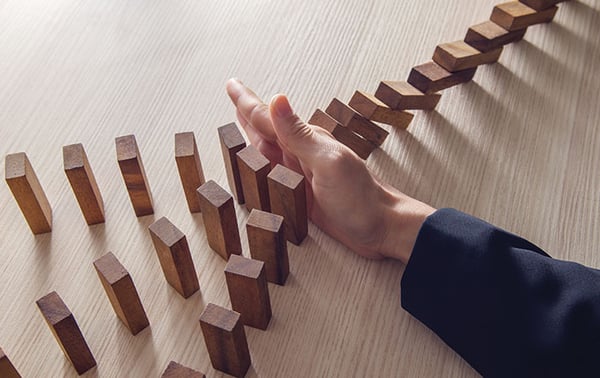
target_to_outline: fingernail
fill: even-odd
[[[293,111],[286,96],[284,95],[277,95],[274,99],[273,104],[275,107],[275,111],[279,118],[285,118],[289,117],[293,115]]]
[[[236,93],[240,93],[242,89],[242,85],[240,81],[236,78],[232,78],[228,80],[226,86],[229,91]]]

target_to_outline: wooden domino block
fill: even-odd
[[[287,240],[299,246],[308,233],[308,224],[306,195],[305,180],[303,176],[283,166],[278,164],[273,169],[268,176],[268,183],[272,213],[284,216],[285,230]]]
[[[129,273],[114,255],[110,252],[98,259],[93,263],[102,285],[115,312],[119,318],[131,332],[134,336],[148,326],[149,322],[133,281]]]
[[[200,203],[196,191],[205,181],[203,170],[195,138],[193,132],[185,132],[175,134],[175,157],[178,170],[189,210],[192,213],[200,212]]]
[[[395,81],[382,81],[379,85],[374,97],[376,97],[391,108],[396,110],[413,109],[431,110],[436,107],[442,95],[438,93],[430,94],[425,94],[407,82]]]
[[[162,372],[161,378],[205,378],[204,374],[200,372],[184,366],[174,361],[170,361],[167,367],[163,373]]]
[[[136,140],[134,135],[120,136],[115,139],[118,163],[134,210],[137,217],[154,214],[152,196],[140,154]]]
[[[7,378],[20,378],[21,376],[16,369],[4,352],[1,347],[0,349],[0,377]]]
[[[74,144],[63,147],[63,160],[64,170],[85,219],[88,225],[103,223],[105,220],[103,201],[95,178],[82,144]]]
[[[289,274],[289,262],[285,230],[284,218],[282,216],[254,209],[251,212],[246,225],[250,253],[253,259],[265,262],[266,280],[283,286]]]
[[[469,45],[482,52],[486,52],[491,51],[510,43],[516,42],[522,39],[527,31],[527,28],[525,28],[513,31],[508,31],[490,20],[473,26],[469,28],[464,40]]]
[[[443,68],[435,62],[432,61],[413,67],[409,75],[408,82],[413,86],[423,92],[429,94],[455,86],[472,80],[476,71],[476,67],[452,73]]]
[[[512,1],[496,5],[493,10],[491,15],[490,20],[507,30],[512,31],[525,28],[537,24],[551,22],[555,15],[558,8],[557,6],[553,6],[544,10],[538,11],[518,1]]]
[[[518,0],[522,3],[528,6],[533,9],[538,11],[553,7],[553,6],[557,4],[566,1],[570,1],[568,0]]]
[[[334,98],[325,111],[329,115],[338,122],[352,131],[358,134],[368,141],[377,146],[382,144],[389,134],[386,130],[380,127],[358,113],[349,106]]]
[[[240,318],[240,314],[222,307],[209,303],[203,312],[200,317],[200,323],[205,342],[212,365],[216,369],[237,377],[244,377],[251,364],[251,360],[244,328]]]
[[[42,234],[52,231],[52,209],[29,160],[25,153],[8,154],[5,159],[5,179],[33,234]]]
[[[236,215],[232,196],[211,179],[201,186],[197,191],[200,198],[203,220],[209,246],[220,255],[223,259],[228,260],[231,254],[236,254],[240,255],[242,251]]]
[[[165,217],[163,217],[158,220],[149,226],[149,231],[159,259],[163,272],[168,283],[181,295],[186,299],[199,290],[199,284],[198,279],[186,237],[186,236]]]
[[[248,210],[257,209],[266,211],[270,210],[267,182],[267,176],[271,167],[269,160],[256,149],[253,145],[249,145],[241,150],[236,154],[238,166],[245,203]]]
[[[347,128],[343,126],[330,116],[318,108],[307,123],[318,126],[325,129],[331,133],[335,139],[348,147],[362,159],[365,159],[378,147]]]
[[[74,317],[71,312],[56,292],[52,292],[36,301],[38,307],[64,353],[70,361],[79,375],[80,375],[96,366],[96,362],[86,342]]]
[[[231,191],[239,204],[244,204],[245,200],[243,193],[236,155],[239,151],[246,147],[246,143],[243,137],[235,123],[230,123],[218,128],[218,132],[225,166],[226,170],[228,183]]]
[[[438,45],[435,50],[433,57],[433,61],[448,71],[455,73],[455,72],[474,68],[480,65],[493,63],[498,60],[502,51],[502,47],[483,53],[463,41],[454,41],[456,42],[445,43]]]
[[[265,264],[261,261],[246,258],[242,256],[235,255],[231,255],[225,269],[226,281],[233,311],[240,312],[242,324],[265,330],[269,323],[272,316],[272,312],[265,271]]]
[[[408,127],[414,116],[413,114],[405,111],[397,110],[392,109],[378,99],[373,95],[360,91],[356,91],[348,104],[365,117],[370,120],[390,125],[401,129],[405,129]]]

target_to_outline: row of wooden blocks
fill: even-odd
[[[413,67],[407,81],[382,81],[374,95],[360,91],[356,91],[347,105],[334,98],[325,111],[317,109],[310,119],[308,123],[325,128],[337,139],[351,149],[360,157],[366,159],[384,141],[389,133],[372,121],[388,124],[401,129],[407,129],[414,115],[405,110],[431,110],[436,107],[441,97],[440,91],[472,80],[479,65],[494,63],[499,59],[504,45],[521,40],[529,26],[552,21],[557,10],[556,4],[566,0],[522,0],[503,3],[495,6],[491,15],[490,20],[470,27],[463,41],[440,44],[436,47],[432,61]]]

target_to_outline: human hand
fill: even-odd
[[[237,117],[252,144],[274,164],[279,163],[304,175],[307,183],[308,214],[314,224],[358,254],[368,258],[392,257],[407,263],[423,221],[434,209],[377,180],[364,163],[354,152],[339,142],[325,129],[304,123],[293,111],[285,95],[275,95],[269,105],[264,104],[257,95],[236,79],[227,81],[227,93],[236,107]]]

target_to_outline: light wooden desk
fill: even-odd
[[[227,77],[238,76],[266,98],[280,91],[289,94],[297,111],[305,118],[336,96],[347,102],[356,88],[373,92],[381,79],[405,80],[411,67],[430,59],[436,44],[461,39],[469,26],[489,18],[494,1],[457,0],[385,1],[299,1],[33,0],[0,0],[0,154],[26,150],[54,209],[54,232],[34,238],[5,184],[0,184],[0,343],[24,377],[75,376],[35,306],[35,300],[56,289],[74,313],[99,364],[88,376],[113,377],[158,377],[170,359],[219,377],[210,364],[197,320],[207,302],[229,306],[223,271],[225,263],[207,247],[201,216],[188,213],[174,160],[173,133],[192,129],[197,135],[206,176],[224,185],[226,181],[215,128],[234,119],[234,112],[223,89]],[[393,131],[381,150],[370,157],[367,164],[386,180],[407,193],[438,207],[457,207],[520,234],[557,256],[600,268],[600,174],[597,167],[600,160],[600,5],[593,0],[563,3],[553,24],[531,27],[524,41],[506,48],[498,64],[479,68],[474,82],[445,91],[436,112],[418,112],[409,132]],[[403,266],[392,262],[371,262],[357,257],[312,226],[301,248],[290,246],[291,276],[284,287],[270,286],[274,317],[267,331],[246,328],[253,362],[249,377],[378,376],[475,376],[475,372],[436,336],[400,308],[399,287]],[[200,278],[201,292],[185,301],[165,282],[146,227],[154,220],[165,215],[187,234]],[[91,262],[108,251],[113,251],[132,273],[152,326],[134,338],[122,325],[111,309]],[[85,146],[106,202],[107,224],[87,228],[63,172],[61,146],[78,142]],[[131,133],[136,134],[156,203],[156,217],[135,218],[115,158],[114,137]],[[245,210],[237,207],[246,256]]]

